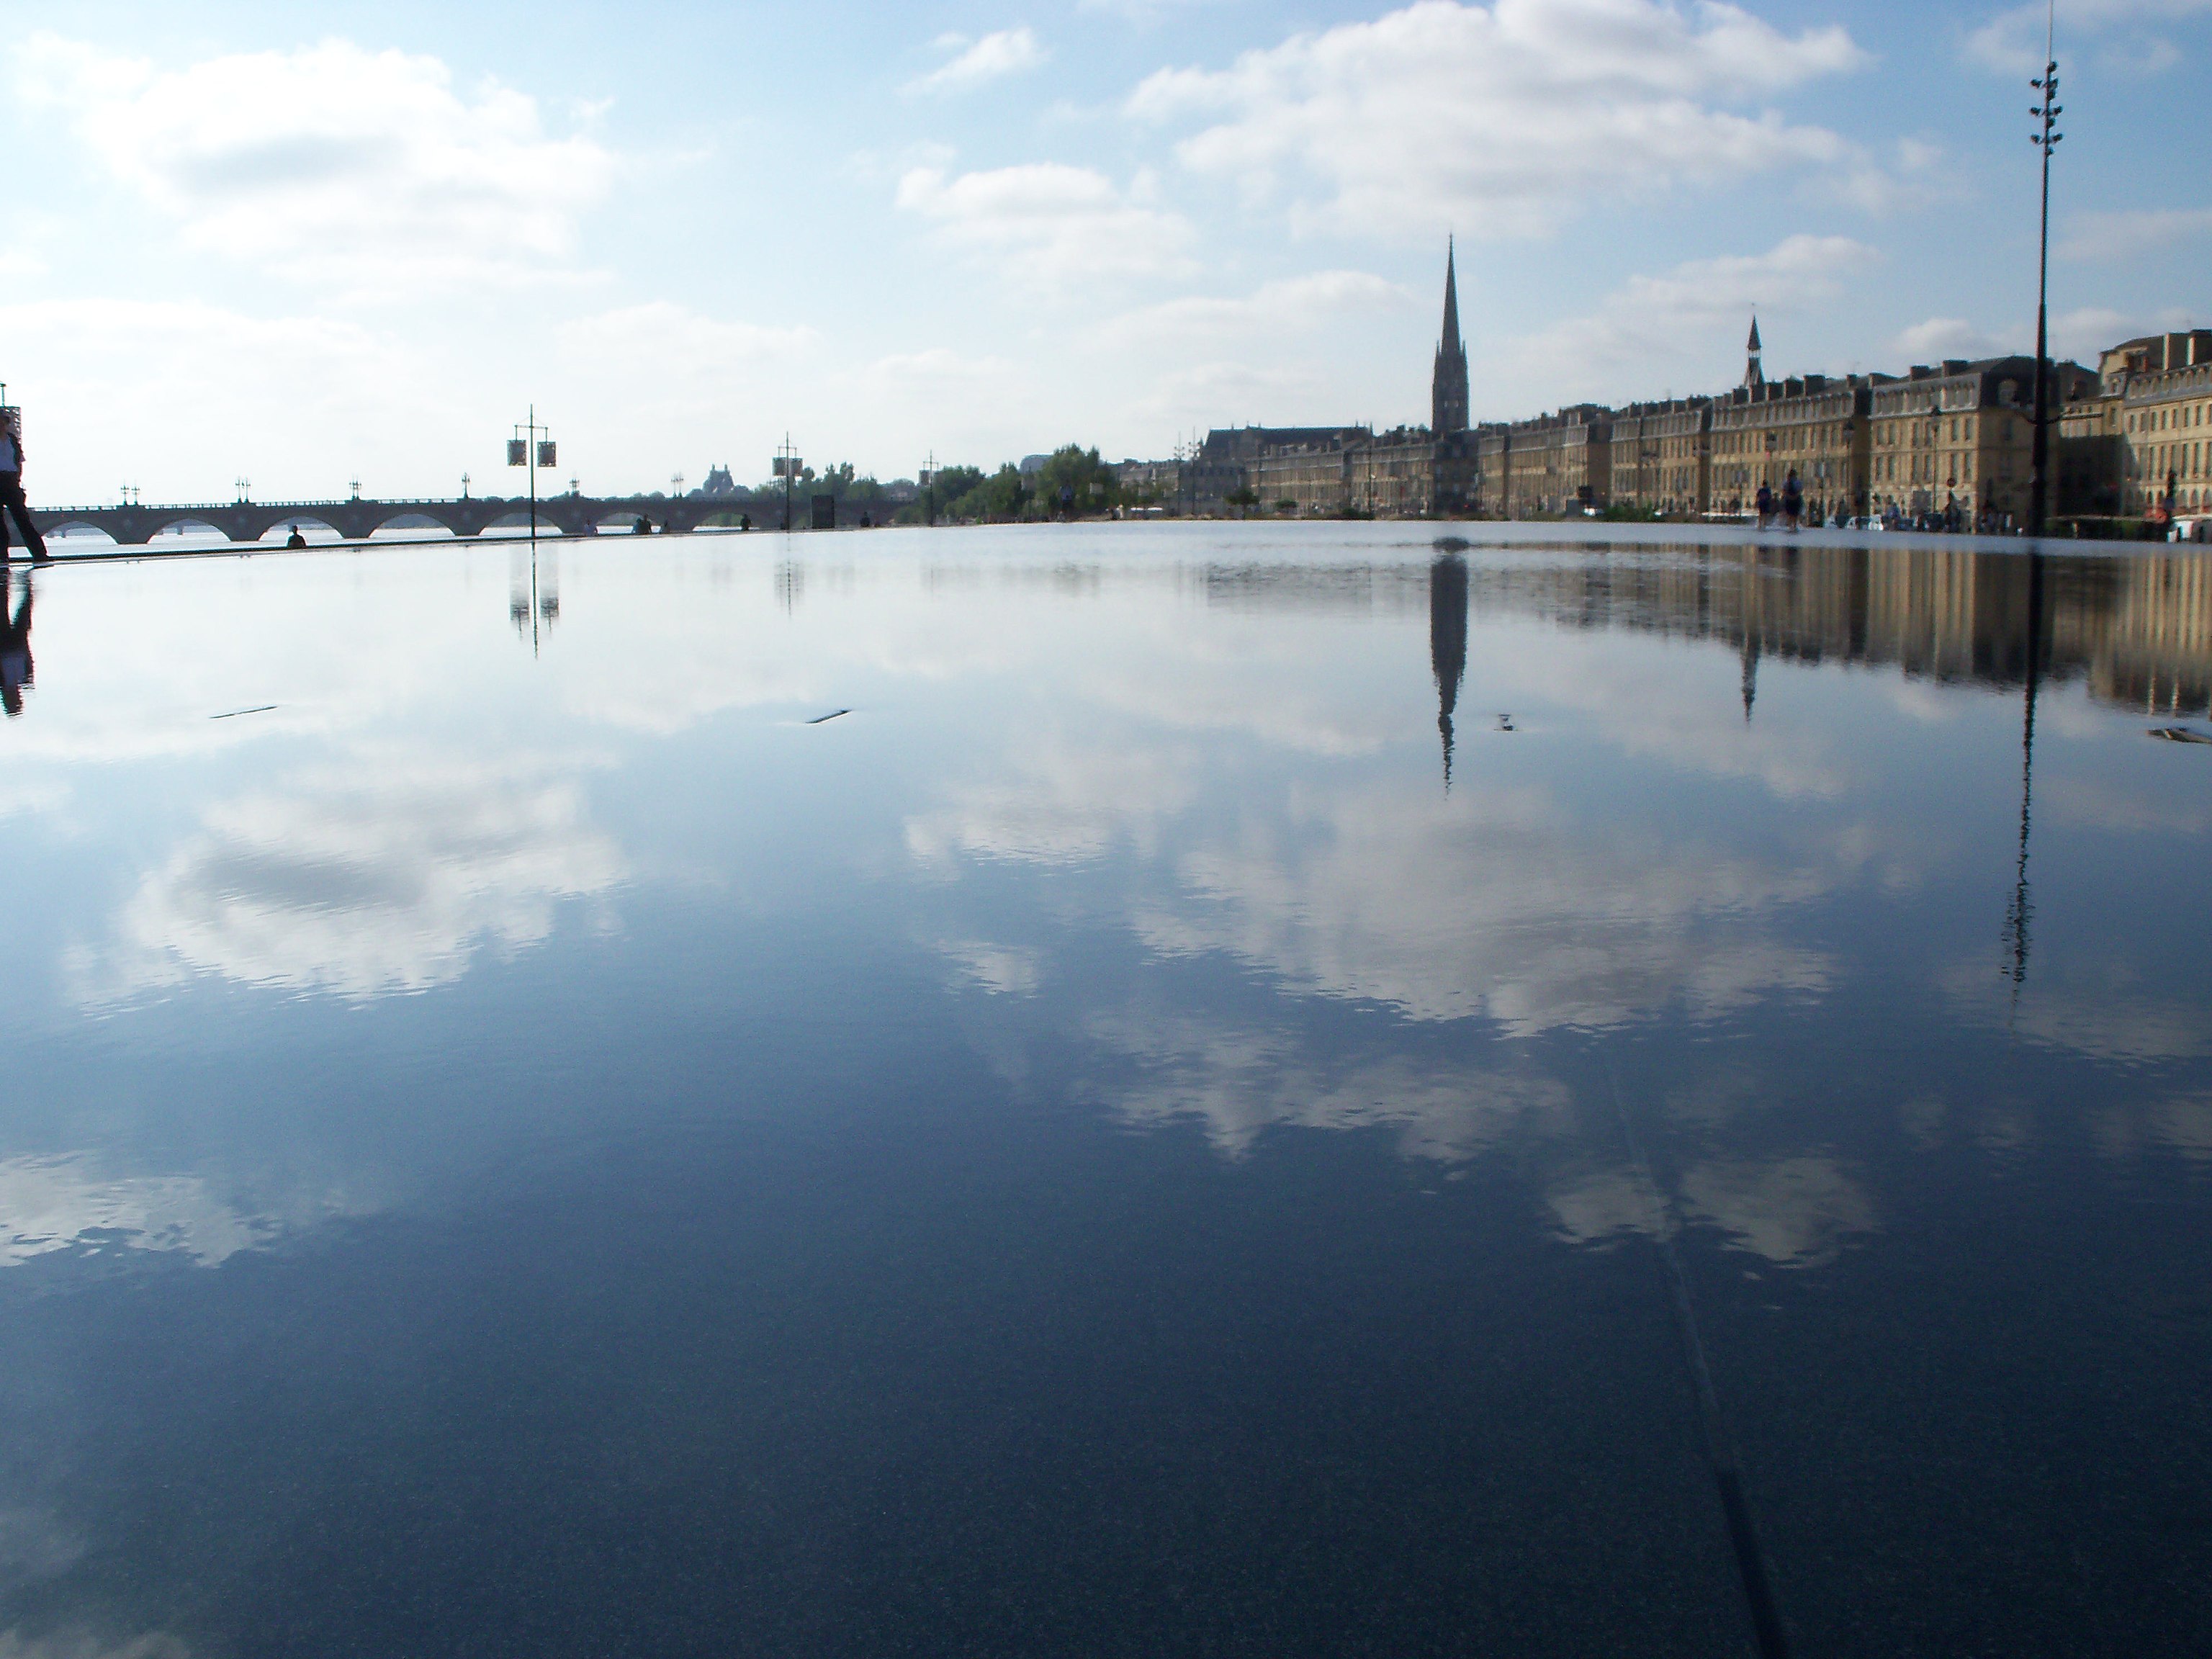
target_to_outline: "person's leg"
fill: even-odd
[[[50,556],[40,532],[29,511],[25,496],[19,483],[5,491],[6,514],[13,519],[24,545],[30,550],[33,562],[46,562]]]

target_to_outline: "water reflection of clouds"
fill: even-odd
[[[1031,948],[974,940],[945,942],[938,947],[953,965],[961,982],[994,994],[1019,996],[1035,994],[1043,978],[1044,964],[1043,954]]]
[[[1128,846],[1142,859],[1160,854],[1174,826],[1173,902],[1133,898],[1128,916],[1139,939],[1162,956],[1221,951],[1276,974],[1291,989],[1383,1002],[1424,1020],[1486,1015],[1517,1036],[1564,1025],[1614,1026],[1644,1011],[1678,1004],[1702,1019],[1741,1008],[1764,994],[1826,991],[1834,971],[1823,952],[1770,936],[1769,913],[1818,897],[1850,878],[1862,856],[1848,841],[1832,842],[1796,861],[1583,822],[1541,785],[1473,787],[1448,799],[1423,785],[1359,773],[1307,775],[1269,799],[1245,776],[1241,811],[1203,813],[1209,776],[1200,755],[1127,747],[1112,750],[1067,748],[1015,758],[1004,771],[908,822],[908,848],[927,860],[957,853],[1047,863],[1074,861]]]
[[[2062,962],[2040,965],[2016,999],[1993,964],[1959,963],[1941,976],[1941,988],[1956,1011],[1985,1025],[2002,1027],[2090,1059],[2136,1064],[2192,1059],[2212,1052],[2212,1010],[2198,1001],[2167,994],[2158,977],[2136,963],[2118,960],[2098,964]]]
[[[1449,802],[1411,786],[1382,783],[1305,793],[1296,836],[1276,838],[1245,825],[1237,841],[1203,847],[1181,861],[1182,884],[1200,902],[1141,915],[1139,931],[1158,950],[1222,949],[1275,971],[1294,988],[1388,1003],[1419,1019],[1485,1015],[1516,1036],[1559,1026],[1615,1026],[1643,1011],[1678,1004],[1701,1019],[1741,1008],[1764,994],[1824,991],[1832,969],[1821,952],[1765,936],[1763,913],[1818,896],[1841,878],[1838,871],[1779,863],[1716,847],[1587,825],[1538,787],[1480,793]]]
[[[186,1175],[112,1177],[101,1174],[86,1155],[24,1156],[0,1161],[0,1267],[17,1267],[39,1256],[81,1246],[116,1245],[129,1249],[176,1253],[201,1266],[213,1266],[269,1238],[277,1229],[273,1219],[245,1212],[216,1194],[201,1177]]]
[[[457,976],[480,947],[519,951],[550,933],[557,902],[606,893],[625,873],[621,851],[588,823],[582,790],[575,781],[519,763],[500,766],[368,754],[349,764],[309,768],[284,787],[221,802],[203,812],[201,830],[145,878],[118,915],[116,943],[77,964],[85,1000],[106,1001],[208,972],[246,983],[361,999],[428,988]]]
[[[1571,1095],[1563,1084],[1536,1071],[1478,1068],[1458,1063],[1423,1064],[1399,1055],[1331,1063],[1289,1031],[1236,1025],[1201,1016],[1124,1011],[1092,1017],[1085,1034],[1133,1070],[1133,1079],[1110,1094],[1112,1108],[1127,1121],[1143,1127],[1195,1120],[1218,1151],[1240,1155],[1267,1130],[1281,1127],[1397,1129],[1404,1154],[1454,1163],[1474,1157],[1519,1130],[1558,1136],[1571,1128]]]
[[[1694,1164],[1681,1176],[1674,1208],[1686,1222],[1717,1228],[1730,1245],[1783,1267],[1804,1268],[1827,1265],[1848,1245],[1879,1230],[1873,1199],[1833,1157],[1820,1152],[1798,1152],[1770,1158],[1717,1158]],[[1673,1224],[1638,1171],[1619,1166],[1560,1183],[1547,1197],[1561,1236],[1577,1244],[1601,1244],[1630,1236],[1659,1237]]]

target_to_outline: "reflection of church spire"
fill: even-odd
[[[2015,1006],[2024,983],[2029,951],[2033,906],[2028,877],[2034,723],[2039,686],[2044,612],[2044,556],[2039,553],[2029,553],[2028,629],[2023,721],[2022,781],[2014,896],[2008,907],[2005,932],[2008,962],[2002,969],[2010,981],[2012,997]]]
[[[1456,553],[1447,553],[1436,558],[1431,570],[1431,664],[1439,696],[1438,727],[1442,740],[1444,787],[1449,789],[1454,736],[1452,717],[1466,666],[1469,575],[1465,562]]]

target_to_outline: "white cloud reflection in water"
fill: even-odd
[[[589,823],[580,784],[526,762],[497,766],[363,751],[348,763],[307,769],[278,787],[216,803],[203,811],[201,830],[146,877],[120,912],[112,945],[79,957],[76,974],[84,1001],[106,1003],[208,972],[247,984],[359,1000],[425,989],[456,978],[481,948],[511,953],[549,937],[558,902],[605,894],[625,876],[620,848]]]
[[[1674,1212],[1689,1222],[1717,1227],[1731,1247],[1758,1255],[1778,1267],[1809,1268],[1832,1262],[1845,1247],[1880,1230],[1876,1210],[1870,1196],[1833,1157],[1823,1153],[1804,1152],[1764,1159],[1717,1158],[1693,1164],[1682,1176]],[[1662,1237],[1674,1224],[1638,1170],[1620,1166],[1559,1184],[1547,1197],[1561,1236],[1577,1244],[1601,1244],[1630,1236]]]
[[[175,1252],[202,1266],[215,1266],[239,1252],[264,1242],[278,1230],[273,1219],[247,1213],[216,1195],[203,1178],[191,1175],[107,1176],[84,1154],[17,1157],[0,1162],[0,1267],[17,1267],[47,1254],[82,1245],[112,1244],[136,1249]]]

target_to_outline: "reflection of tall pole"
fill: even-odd
[[[1466,665],[1468,601],[1468,572],[1465,562],[1456,553],[1446,553],[1433,561],[1431,574],[1431,663],[1439,697],[1438,730],[1441,733],[1444,789],[1449,793],[1454,736],[1452,719]]]
[[[2008,913],[2006,933],[2009,961],[2004,970],[2010,981],[2015,1006],[2024,982],[2030,947],[2030,929],[2033,910],[2028,876],[2034,725],[2039,678],[2045,599],[2044,555],[2029,553],[2028,633],[2022,744],[2022,775],[2014,891]]]
[[[1760,653],[1756,636],[1747,628],[1741,647],[1741,699],[1745,719],[1747,725],[1751,722],[1756,694],[1757,672]]]

